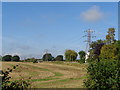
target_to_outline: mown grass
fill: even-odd
[[[86,73],[85,67],[86,69],[87,65],[86,64],[74,63],[64,62],[66,63],[62,62],[50,62],[36,63],[32,63],[16,62],[11,63],[7,62],[4,62],[4,66],[11,67],[12,67],[12,65],[20,64],[21,67],[19,67],[13,72],[15,73],[11,73],[11,75],[14,79],[11,80],[18,80],[18,76],[15,75],[19,75],[19,72],[16,72],[22,70],[21,73],[22,74],[26,74],[25,77],[30,77],[28,76],[37,77],[35,78],[31,78],[31,80],[30,81],[34,83],[32,84],[34,87],[35,88],[69,88],[74,87],[74,88],[78,87],[82,88],[83,81],[86,77],[86,75],[81,75]],[[50,74],[52,75],[48,75],[47,77],[45,73],[41,73],[43,72],[48,72],[47,74],[52,73]],[[39,75],[40,73],[42,76],[46,76],[46,77],[41,78]],[[5,67],[4,68],[5,70]]]
[[[53,61],[55,62],[50,62],[48,63],[59,64],[71,66],[81,67],[79,66],[83,65],[81,66],[85,65],[87,66],[87,64],[86,63],[82,63],[82,64],[78,62],[74,62],[66,61]],[[47,62],[46,61],[46,63],[47,63]]]
[[[30,67],[34,69],[39,69],[44,71],[48,71],[54,73],[55,75],[53,76],[62,76],[64,75],[58,72],[54,72],[48,69],[43,68],[39,67],[33,66],[26,64],[21,64],[29,67]],[[50,75],[50,77],[51,77],[51,76]]]
[[[77,80],[84,79],[88,76],[82,76],[84,77],[76,78],[71,78],[59,80],[50,82],[42,83],[40,84],[44,84],[55,83],[59,83],[66,82],[74,80]]]

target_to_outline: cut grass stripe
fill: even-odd
[[[58,83],[67,82],[73,80],[79,80],[87,78],[87,76],[82,76],[84,77],[76,78],[71,78],[59,80],[50,82],[40,83],[43,84],[47,84],[54,83]]]
[[[43,79],[35,79],[29,80],[33,82],[38,81],[46,81],[50,80],[59,79],[61,78],[47,78]]]
[[[44,71],[48,71],[54,73],[55,75],[53,76],[62,76],[64,75],[59,72],[54,72],[48,69],[43,68],[39,67],[26,64],[21,64],[23,65],[31,67],[35,69],[40,69]]]
[[[42,79],[35,79],[29,80],[34,82],[37,81],[47,81],[57,79],[61,79],[59,78],[53,78],[56,76],[62,76],[64,75],[58,72],[54,72],[48,69],[43,68],[35,66],[33,66],[26,64],[20,64],[23,65],[28,66],[35,69],[40,69],[44,71],[48,71],[54,73],[54,76],[50,76],[46,78]]]

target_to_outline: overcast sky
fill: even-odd
[[[87,39],[82,37],[87,33],[83,32],[88,29],[92,29],[96,32],[92,34],[96,36],[97,37],[93,39],[93,41],[99,39],[105,39],[105,37],[107,33],[108,28],[114,27],[116,30],[116,40],[118,36],[118,7],[117,2],[111,3],[106,2],[100,3],[91,2],[91,3],[85,2],[87,3],[78,2],[80,3],[70,2],[72,3],[67,2],[63,2],[53,3],[54,2],[48,3],[41,3],[43,2],[35,3],[31,2],[31,3],[27,2],[9,3],[5,3],[5,1],[2,5],[4,6],[2,7],[3,13],[3,18],[2,16],[3,22],[2,21],[3,27],[2,26],[3,33],[2,34],[3,40],[3,55],[7,54],[11,54],[13,55],[17,54],[21,56],[21,58],[32,57],[41,58],[44,53],[45,53],[46,49],[51,53],[54,57],[60,54],[62,54],[63,55],[66,49],[71,49],[76,51],[77,52],[81,50],[85,50],[86,45],[87,44],[83,41]]]

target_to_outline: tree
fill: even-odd
[[[79,54],[81,60],[84,60],[85,59],[85,55],[86,55],[85,51],[81,51],[77,54]]]
[[[63,55],[58,55],[55,59],[55,61],[63,61]]]
[[[96,60],[100,61],[99,56],[101,52],[100,52],[103,45],[104,45],[105,41],[101,40],[99,40],[92,42],[90,45],[90,52],[89,59],[92,60],[92,61],[98,59]]]
[[[3,56],[2,60],[5,61],[11,61],[11,57],[13,56],[10,55],[7,55]]]
[[[66,50],[65,55],[65,59],[71,61],[76,60],[78,54],[73,50]]]
[[[20,57],[18,55],[14,55],[16,56],[11,57],[11,61],[20,61]]]
[[[42,59],[44,60],[42,61],[51,61],[55,58],[49,53],[45,53],[47,54],[44,54]]]
[[[115,28],[109,28],[108,31],[108,35],[106,35],[107,44],[109,44],[114,43],[115,39],[114,35],[115,36],[114,32],[115,34]]]
[[[101,53],[101,49],[104,45],[104,43],[99,43],[101,44],[97,44],[94,50],[94,55],[96,60],[97,59],[99,63],[100,59],[99,57]]]
[[[98,44],[105,43],[105,41],[104,41],[100,39],[100,40],[95,41],[90,44],[90,48],[92,49],[96,49],[95,48]]]
[[[117,49],[116,49],[115,45],[110,45],[112,44],[108,45],[104,45],[101,50],[100,58],[103,59],[116,59],[117,58],[117,54],[116,56],[117,52],[116,53]]]

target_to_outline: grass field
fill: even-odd
[[[14,65],[20,64],[19,65],[11,74],[10,72],[10,76],[13,77],[9,80],[13,81],[14,80],[19,80],[22,76],[22,78],[31,77],[32,87],[37,88],[83,88],[83,81],[86,77],[86,69],[88,65],[86,64],[73,63],[67,62],[46,62],[38,63],[22,62],[2,62],[2,69],[5,70],[8,68],[12,67]]]

